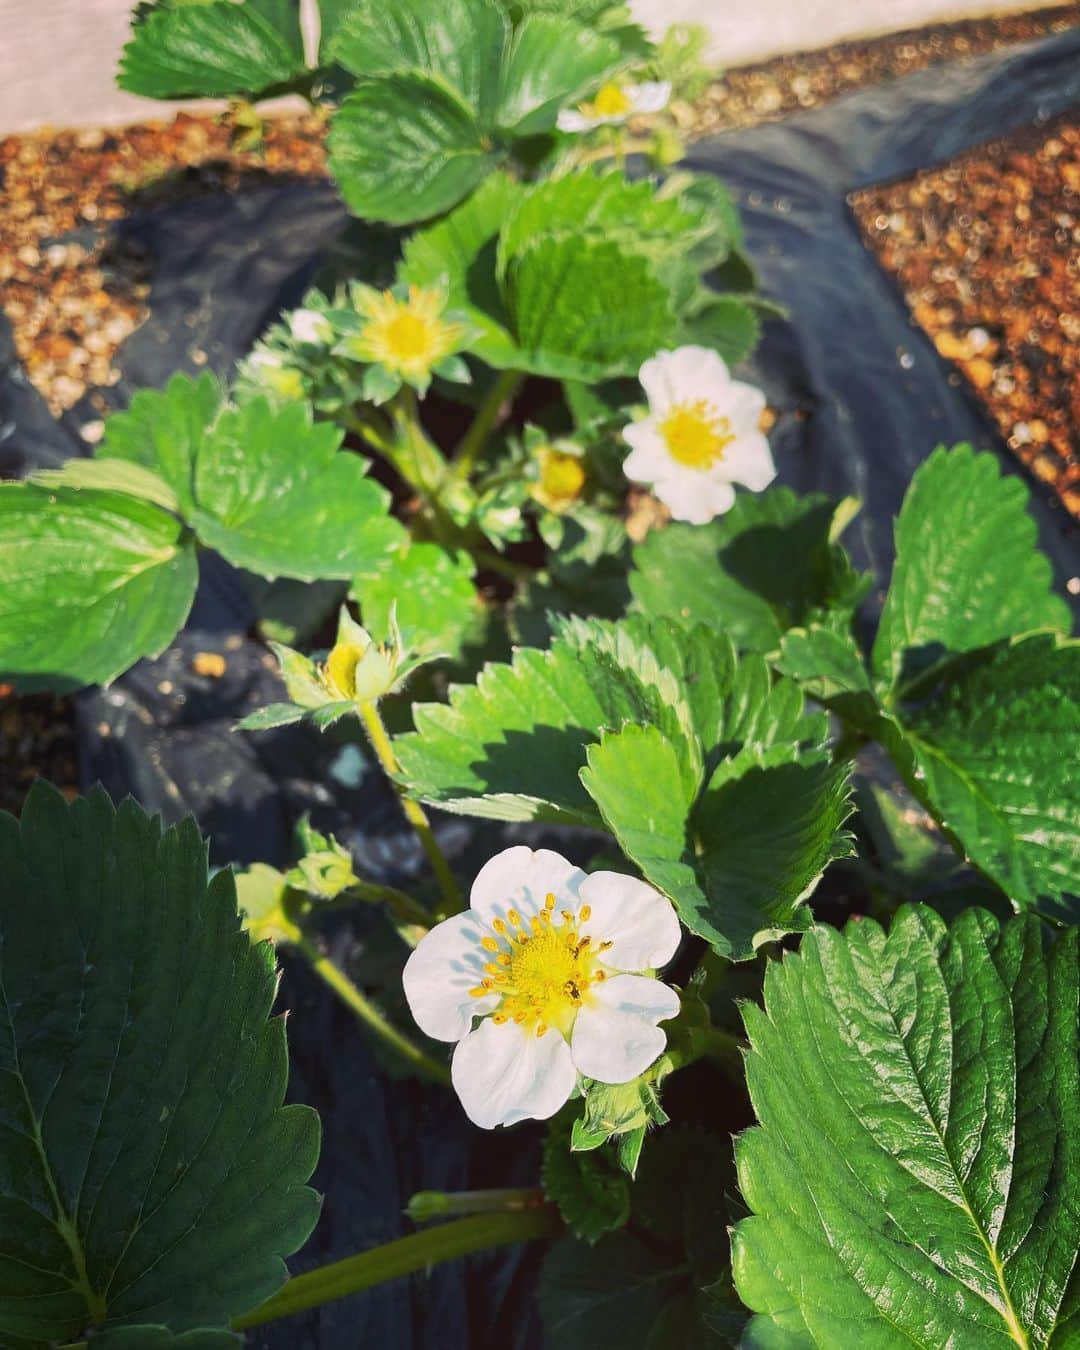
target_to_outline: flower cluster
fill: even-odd
[[[422,939],[404,967],[404,991],[416,1022],[429,1037],[457,1043],[452,1062],[452,1082],[471,1121],[484,1128],[550,1117],[574,1094],[581,1076],[608,1084],[628,1083],[643,1073],[663,1052],[667,1037],[657,1024],[675,1017],[681,1005],[677,993],[652,974],[672,958],[680,940],[679,922],[670,903],[649,885],[626,875],[604,871],[587,874],[556,853],[517,845],[493,857],[475,877],[468,910],[437,925]]]

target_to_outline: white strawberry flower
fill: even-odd
[[[334,333],[333,327],[326,315],[316,310],[301,308],[289,312],[288,319],[291,335],[296,341],[313,345],[326,345],[333,339]]]
[[[582,103],[573,109],[565,109],[559,113],[557,120],[558,130],[570,133],[588,132],[602,125],[621,124],[633,116],[659,112],[667,105],[671,92],[671,82],[620,83],[610,80],[600,88],[593,99]]]
[[[670,961],[679,943],[680,925],[671,903],[643,881],[603,870],[589,875],[555,852],[515,846],[491,858],[474,880],[468,910],[441,923],[424,936],[406,963],[403,976],[405,995],[419,1028],[435,1039],[457,1043],[452,1062],[452,1082],[468,1117],[482,1129],[552,1116],[573,1094],[579,1075],[616,1085],[638,1077],[665,1050],[666,1034],[658,1025],[679,1013],[679,996],[650,973]]]
[[[693,345],[658,354],[644,363],[638,375],[649,404],[648,415],[623,429],[623,436],[633,449],[623,465],[629,479],[648,484],[677,520],[701,524],[729,510],[734,503],[736,482],[756,492],[765,489],[777,475],[768,442],[759,425],[765,402],[764,394],[752,385],[732,379],[724,360],[713,350]]]

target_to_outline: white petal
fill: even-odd
[[[479,944],[486,931],[475,915],[468,911],[441,922],[422,938],[406,962],[403,973],[404,992],[414,1019],[424,1033],[438,1040],[458,1041],[469,1032],[473,1017],[495,1010],[500,998],[496,993],[483,998],[471,998],[467,990],[478,986],[484,977],[483,964],[491,959]]]
[[[763,392],[755,386],[739,381],[730,381],[723,407],[718,407],[718,411],[727,416],[736,434],[758,430],[761,416],[766,404],[766,398]]]
[[[740,483],[754,491],[762,491],[776,478],[776,471],[767,438],[761,433],[755,431],[740,436],[725,449],[722,464],[723,471],[730,480]]]
[[[674,1016],[679,1012],[679,999],[674,990],[659,981],[635,974],[620,974],[590,989],[590,1003],[581,1009],[574,1024],[571,1045],[574,1066],[585,1076],[607,1083],[625,1083],[641,1074],[662,1052],[666,1045],[666,1034],[655,1025]]]
[[[320,312],[307,309],[298,309],[289,314],[289,326],[292,337],[298,341],[311,344],[321,344],[329,341],[333,335],[333,329],[328,319]]]
[[[526,920],[542,911],[547,893],[556,894],[558,906],[576,912],[580,904],[578,888],[585,877],[584,872],[557,853],[543,849],[534,851],[524,846],[515,846],[500,853],[488,861],[475,878],[470,896],[471,907],[489,926],[496,917],[505,919],[510,909],[514,909]]]
[[[557,128],[561,131],[571,133],[581,133],[592,129],[599,124],[596,119],[592,119],[575,109],[563,109],[557,116]]]
[[[631,454],[624,460],[623,469],[626,477],[634,481],[650,483],[670,470],[671,458],[664,441],[657,428],[655,419],[651,417],[632,424],[623,429],[624,438],[632,448]]]
[[[671,902],[647,883],[632,877],[608,871],[598,871],[587,877],[580,890],[581,900],[591,908],[590,918],[581,924],[581,934],[590,936],[595,944],[611,942],[611,946],[602,959],[607,965],[622,971],[637,971],[659,968],[672,958],[680,942],[680,924]]]
[[[729,510],[735,499],[735,491],[726,480],[694,469],[670,473],[653,485],[655,494],[670,510],[675,520],[695,524],[702,524]]]
[[[457,1045],[452,1060],[452,1083],[471,1122],[489,1130],[500,1124],[509,1125],[525,1119],[548,1119],[569,1099],[577,1080],[569,1045],[557,1031],[550,1029],[541,1038],[511,1021],[497,1024],[489,1018]]]
[[[672,85],[667,81],[660,82],[643,82],[631,88],[628,92],[634,113],[641,114],[654,113],[664,108],[669,101]]]
[[[722,408],[726,402],[731,381],[727,366],[719,354],[711,349],[695,345],[687,345],[670,352],[662,352],[645,363],[639,372],[639,379],[645,390],[652,413],[664,412],[673,404],[707,400]]]

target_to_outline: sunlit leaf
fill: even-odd
[[[852,921],[843,933],[820,927],[767,972],[764,1009],[746,1006],[748,1085],[759,1123],[736,1141],[740,1189],[753,1214],[735,1228],[733,1247],[737,1292],[757,1315],[744,1342],[749,1347],[942,1346],[979,1350],[1072,1346],[1080,1335],[1078,1267],[1080,1172],[1077,929],[1048,944],[1038,919],[1022,917],[1002,926],[985,911],[968,910],[949,929],[929,908],[902,909],[887,937],[872,920]]]

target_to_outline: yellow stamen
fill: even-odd
[[[466,336],[463,324],[444,319],[445,297],[441,290],[414,287],[410,288],[407,300],[399,300],[390,292],[367,292],[358,303],[359,310],[368,321],[363,331],[351,340],[350,347],[359,359],[379,364],[405,378],[427,377],[440,360],[460,349]]]
[[[591,906],[587,904],[581,906],[579,913],[579,920],[582,922],[587,922],[591,917],[592,913]]]
[[[493,953],[499,951],[499,944],[495,939],[488,937],[481,938],[481,946],[486,950]]]
[[[500,951],[495,961],[485,965],[484,993],[492,988],[502,996],[497,1009],[502,1020],[510,1019],[541,1037],[551,1027],[568,1036],[579,1009],[590,1001],[590,988],[606,976],[600,965],[599,952],[612,943],[598,945],[590,935],[581,935],[580,926],[583,918],[591,918],[591,908],[583,905],[577,914],[568,909],[557,911],[557,899],[551,892],[544,897],[544,908],[535,915],[522,916],[515,908],[507,908],[506,919],[491,920],[494,929],[512,939],[511,951]]]
[[[674,405],[659,424],[659,431],[672,458],[684,466],[701,470],[709,469],[722,459],[725,450],[735,439],[729,419],[720,415],[709,401],[704,399],[693,402]]]
[[[614,81],[609,81],[601,87],[591,104],[582,105],[586,115],[596,117],[617,117],[624,116],[632,110],[633,105],[625,90]]]
[[[356,688],[356,669],[364,654],[364,649],[355,643],[339,643],[331,650],[325,664],[325,678],[332,691],[345,700],[354,699]]]

